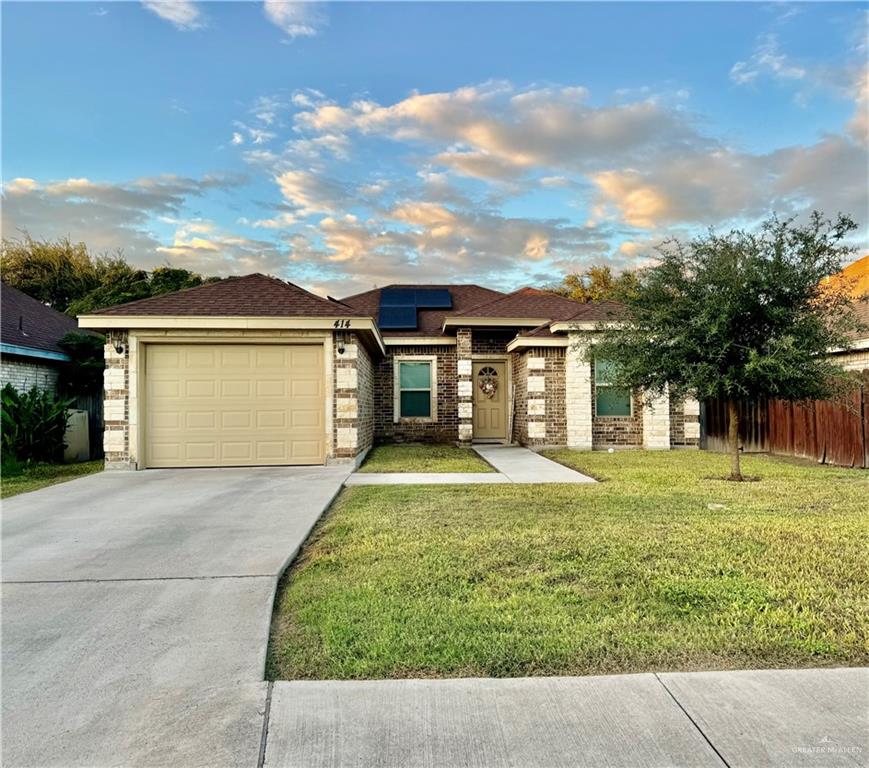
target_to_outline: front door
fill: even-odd
[[[506,366],[504,362],[478,362],[473,365],[473,383],[474,387],[473,406],[473,438],[480,440],[490,440],[507,439],[507,389]]]

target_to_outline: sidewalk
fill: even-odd
[[[595,480],[563,465],[550,460],[526,448],[515,446],[491,445],[474,445],[473,449],[499,472],[505,475],[512,483],[595,483]]]
[[[863,669],[798,670],[647,674],[570,678],[481,679],[323,682],[318,681],[276,682],[272,686],[265,761],[267,768],[424,767],[532,768],[702,766],[735,768],[865,766],[869,760],[869,670]]]

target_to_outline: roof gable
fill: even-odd
[[[560,296],[551,292],[531,287],[526,287],[463,311],[450,313],[449,317],[456,318],[464,317],[471,318],[487,317],[498,318],[538,318],[552,320],[565,320],[578,312],[583,306],[580,302]]]
[[[147,316],[210,316],[223,317],[234,316],[293,317],[355,316],[359,314],[343,303],[322,298],[291,283],[275,278],[256,273],[242,277],[231,277],[223,280],[106,308],[93,314],[102,315]]]

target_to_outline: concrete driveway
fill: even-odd
[[[4,501],[2,532],[2,717],[3,765],[257,765],[267,687],[262,678],[273,595],[278,577],[339,489],[350,468],[340,467],[147,471],[103,473]]]

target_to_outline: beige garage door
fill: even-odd
[[[259,465],[318,464],[324,461],[325,407],[323,346],[307,345],[152,344],[146,349],[146,396],[144,406],[146,461],[147,467],[193,467]]]

